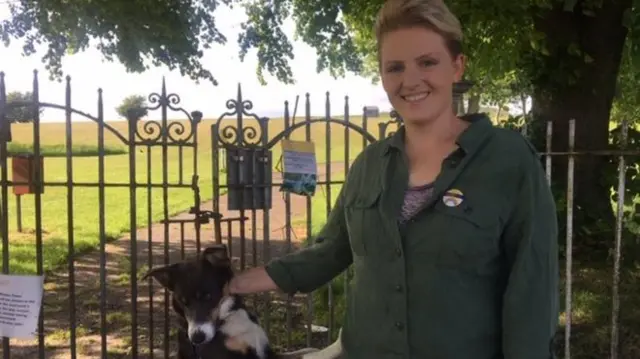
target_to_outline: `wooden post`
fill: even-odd
[[[35,181],[36,167],[35,158],[30,154],[26,155],[12,155],[12,179],[14,183],[13,192],[16,197],[17,227],[18,231],[22,233],[22,218],[21,197],[26,194],[31,194],[35,193]],[[39,163],[40,169],[41,181],[44,181],[44,173],[43,169],[44,158],[41,156]],[[42,194],[44,191],[44,186],[40,186]]]

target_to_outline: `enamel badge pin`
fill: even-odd
[[[460,205],[464,200],[464,195],[460,190],[456,189],[451,189],[447,191],[446,191],[442,199],[444,204],[449,207],[456,207]]]

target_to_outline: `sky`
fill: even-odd
[[[165,67],[153,68],[141,74],[128,73],[122,63],[106,61],[96,49],[90,49],[63,59],[63,73],[71,77],[72,89],[72,106],[77,109],[95,115],[97,111],[97,90],[102,87],[106,120],[121,120],[114,109],[129,95],[147,95],[160,91],[163,77],[166,81],[168,93],[177,93],[181,99],[180,105],[189,112],[197,110],[202,112],[205,118],[218,118],[226,109],[225,104],[228,99],[235,98],[239,83],[242,88],[243,96],[253,102],[254,112],[261,116],[275,118],[283,116],[284,102],[288,99],[292,112],[296,97],[300,96],[297,114],[298,118],[303,115],[305,94],[309,92],[311,100],[311,111],[313,115],[324,115],[325,92],[330,91],[332,115],[337,117],[342,115],[345,96],[349,96],[349,102],[352,116],[360,113],[363,106],[378,106],[382,112],[392,108],[380,84],[372,85],[369,79],[349,74],[344,78],[333,79],[328,72],[316,73],[316,51],[302,42],[293,40],[293,22],[286,23],[285,31],[293,43],[295,59],[290,62],[296,82],[293,86],[279,83],[274,77],[267,76],[267,85],[261,85],[255,75],[257,59],[254,52],[250,52],[241,63],[238,54],[237,36],[245,16],[242,9],[229,9],[221,7],[216,10],[216,26],[228,38],[227,45],[216,45],[205,52],[203,63],[213,74],[218,82],[218,87],[204,81],[199,84],[187,77],[182,77],[177,70],[171,71]],[[0,71],[4,71],[7,91],[31,91],[34,69],[39,71],[40,101],[65,105],[65,82],[50,81],[41,59],[45,51],[44,47],[31,57],[22,56],[21,43],[15,41],[8,47],[0,46]],[[48,108],[41,117],[42,122],[63,121],[64,112]],[[0,0],[0,21],[9,18],[8,0]],[[159,119],[160,111],[149,113],[148,119]],[[180,113],[169,113],[170,118],[181,120]],[[83,119],[73,118],[77,122]]]

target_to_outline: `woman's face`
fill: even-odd
[[[462,55],[454,59],[448,50],[443,37],[434,31],[425,28],[416,27],[392,31],[383,36],[380,46],[380,69],[383,86],[392,105],[399,113],[405,122],[418,123],[427,123],[437,118],[446,111],[452,111],[452,88],[454,83],[461,80],[464,69],[464,59]]]

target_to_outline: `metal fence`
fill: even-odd
[[[575,233],[574,228],[575,194],[574,187],[576,180],[576,161],[588,157],[597,157],[606,158],[618,162],[617,171],[617,179],[615,215],[615,233],[611,247],[613,267],[611,277],[611,308],[608,357],[613,359],[631,357],[621,355],[619,334],[621,329],[620,322],[620,315],[621,297],[624,293],[620,292],[623,233],[628,218],[625,218],[625,206],[629,201],[633,202],[634,198],[627,198],[625,189],[629,171],[628,164],[636,166],[640,153],[637,148],[630,150],[628,140],[630,128],[628,121],[623,121],[619,127],[618,144],[619,148],[612,150],[588,151],[576,151],[576,120],[572,118],[569,122],[568,139],[568,149],[564,152],[552,151],[553,122],[546,122],[546,151],[541,151],[544,161],[548,180],[551,185],[552,177],[552,163],[554,159],[563,158],[567,160],[567,186],[564,195],[566,202],[565,240],[566,244],[564,265],[564,326],[562,352],[558,353],[560,357],[569,358],[577,356],[572,356],[572,334],[574,311],[574,290],[573,282],[575,270],[573,256]],[[636,177],[632,174],[631,181],[637,181]],[[631,193],[633,197],[638,193]],[[604,353],[597,353],[598,357]],[[634,318],[637,322],[640,318]]]
[[[284,106],[284,118],[279,124],[252,112],[252,103],[244,98],[239,86],[236,98],[226,101],[228,111],[212,121],[203,120],[203,113],[183,110],[178,95],[168,93],[163,80],[161,92],[149,95],[150,111],[161,111],[161,121],[141,120],[139,111],[130,111],[125,127],[119,129],[113,122],[105,122],[102,92],[98,90],[95,116],[75,109],[71,102],[71,80],[67,79],[64,105],[40,102],[37,72],[33,80],[33,102],[7,104],[4,74],[0,74],[0,206],[3,274],[17,273],[10,265],[25,235],[18,236],[8,225],[17,217],[10,210],[10,191],[18,189],[33,197],[34,224],[26,239],[35,244],[33,274],[46,275],[47,284],[36,341],[2,340],[3,358],[88,357],[115,358],[169,358],[175,347],[168,293],[163,293],[150,281],[139,281],[142,272],[158,264],[165,264],[195,253],[208,243],[226,242],[239,268],[255,266],[304,246],[331,210],[334,199],[353,160],[368,144],[390,135],[402,122],[398,119],[370,119],[365,115],[352,117],[347,97],[339,119],[332,114],[330,95],[326,93],[324,117],[311,117],[310,95],[306,96],[303,120],[295,122],[287,102]],[[335,339],[348,293],[348,272],[314,294],[280,298],[274,294],[256,295],[250,303],[261,315],[263,324],[278,348],[293,349],[304,346],[324,346]],[[619,151],[579,152],[574,150],[576,121],[570,121],[569,151],[551,152],[551,123],[547,127],[547,149],[542,154],[550,182],[553,158],[560,156],[568,158],[566,200],[566,282],[564,341],[561,356],[571,358],[573,291],[573,189],[575,161],[581,156],[617,156],[619,162],[617,210],[611,296],[610,357],[617,358],[620,327],[620,283],[625,175],[630,159],[634,161],[640,153],[623,147]],[[320,159],[318,187],[314,199],[278,191],[283,182],[278,171],[279,145],[284,138],[314,142]],[[58,109],[65,117],[65,151],[59,164],[65,166],[65,180],[45,179],[46,168],[42,167],[41,124],[38,111],[43,108]],[[48,204],[44,188],[63,188],[66,205],[65,263],[48,261],[48,228],[42,217],[43,210]],[[76,180],[78,169],[74,167],[74,115],[90,120],[97,136],[97,181]],[[97,209],[98,235],[93,246],[77,250],[75,232],[78,215],[74,206],[83,200],[77,193],[83,187],[97,190]],[[26,106],[32,110],[34,119],[32,128],[33,150],[21,162],[9,152],[12,128],[5,115],[14,106]],[[106,211],[112,190],[128,191],[119,207],[129,209],[128,228],[123,239],[111,238],[106,226],[116,213]],[[114,138],[126,147],[127,178],[119,181],[110,180],[105,136]],[[178,216],[173,216],[170,204],[186,195],[192,198],[190,209]],[[10,177],[10,164],[13,160],[30,169],[24,181],[16,181],[14,164]],[[169,121],[169,112],[176,112],[187,121]],[[203,164],[210,165],[210,182],[204,180]],[[626,123],[621,127],[623,145],[629,128]],[[210,191],[211,204],[202,200],[204,190]],[[161,213],[153,215],[158,197]],[[172,195],[174,191],[183,191],[181,196]],[[94,276],[85,268],[93,266]]]

